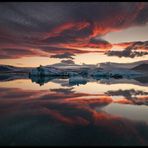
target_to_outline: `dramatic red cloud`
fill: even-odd
[[[128,47],[129,46],[130,46],[134,43],[132,42],[122,42],[124,43],[119,43],[113,44],[114,47],[117,48],[115,47],[123,49]]]
[[[99,40],[95,42],[92,42],[91,40],[87,42],[86,40],[86,43],[82,42],[69,44],[67,45],[62,45],[67,47],[71,48],[69,47],[77,48],[81,50],[82,47],[84,51],[85,48],[90,48],[90,50],[88,51],[93,52],[99,52],[103,51],[101,50],[106,51],[112,48],[112,45],[108,42],[103,40]],[[96,50],[91,51],[91,48],[95,48]]]
[[[25,55],[25,57],[40,56],[48,57],[49,55],[49,54],[44,52],[40,50],[35,50],[31,48],[23,48],[25,49],[21,48],[22,49],[18,48],[4,48],[0,49],[1,54],[0,52],[0,58],[2,59],[9,58],[13,58],[11,59],[15,58],[13,59],[24,57]],[[9,54],[10,53],[12,54]]]
[[[66,23],[54,28],[48,33],[47,34],[44,39],[46,39],[52,37],[60,36],[62,34],[66,33],[66,31],[75,30],[75,31],[79,31],[84,29],[90,26],[90,23],[88,22],[68,22]]]

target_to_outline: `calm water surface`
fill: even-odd
[[[135,80],[117,80],[113,79],[109,80],[91,80],[84,84],[76,85],[69,85],[69,79],[65,78],[55,78],[57,79],[52,79],[46,83],[41,85],[32,81],[31,79],[15,79],[7,81],[1,81],[0,84],[0,145],[148,145],[148,84],[139,82]]]

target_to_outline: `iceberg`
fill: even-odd
[[[135,71],[127,69],[120,68],[116,69],[109,69],[91,68],[85,68],[69,69],[61,69],[53,67],[49,67],[45,66],[46,67],[40,66],[36,68],[31,70],[30,74],[29,72],[29,77],[34,81],[40,84],[46,83],[52,79],[49,78],[54,77],[63,77],[63,76],[69,79],[69,84],[72,85],[86,84],[89,79],[93,79],[97,80],[104,79],[110,79],[114,78],[115,79],[130,78],[134,78],[138,77],[142,75],[142,73]],[[38,78],[33,78],[36,77]]]
[[[61,75],[61,70],[57,69],[53,67],[47,67],[49,68],[41,66],[35,69],[32,69],[30,73],[29,74],[29,75],[34,76],[52,76]]]

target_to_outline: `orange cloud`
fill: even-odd
[[[121,43],[117,43],[112,45],[116,48],[116,47],[119,48],[123,48],[121,49],[127,48],[127,47],[132,45],[134,43],[132,42],[125,42]]]

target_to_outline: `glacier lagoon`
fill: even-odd
[[[9,145],[13,146],[18,145],[47,145],[51,146],[53,145],[57,146],[74,145],[79,146],[84,145],[88,146],[90,145],[94,146],[101,145],[147,145],[148,143],[148,88],[148,83],[135,79],[126,79],[128,78],[116,79],[112,78],[104,79],[85,78],[76,76],[71,78],[65,77],[33,77],[30,79],[27,77],[10,77],[1,78],[0,85],[0,140],[0,145]]]

